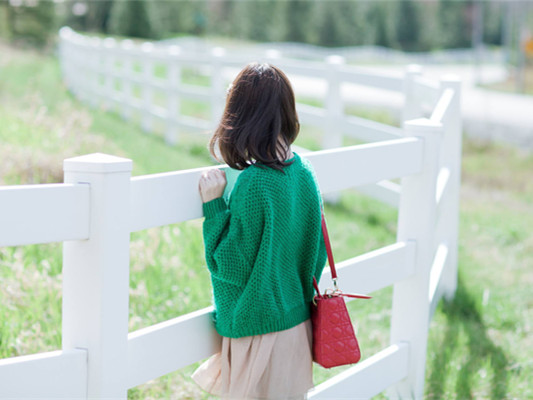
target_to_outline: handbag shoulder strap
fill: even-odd
[[[334,283],[336,290],[337,288],[337,283],[336,285],[337,275],[334,260],[332,252],[331,245],[327,228],[324,213],[322,208],[321,210],[322,225],[322,229],[326,250],[327,250],[328,260],[330,266],[332,279]],[[366,295],[358,294],[347,294],[341,293],[340,296],[344,296],[349,297],[363,299],[370,299],[371,297]],[[313,277],[313,284],[318,296],[323,297],[320,293],[316,277]]]
[[[321,210],[322,228],[323,235],[326,249],[328,257],[329,267],[330,265],[332,279],[335,280],[337,279],[337,275],[333,256],[332,252],[331,245],[327,228],[324,214],[323,210]]]

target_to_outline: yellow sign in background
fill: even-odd
[[[524,45],[525,53],[530,56],[533,56],[533,37],[529,37],[525,42]]]

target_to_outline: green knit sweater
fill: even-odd
[[[310,306],[313,295],[312,277],[319,279],[327,258],[321,227],[321,217],[320,208],[322,201],[314,171],[309,161],[294,153],[293,164],[283,166],[284,172],[263,165],[253,164],[240,173],[233,189],[228,203],[221,197],[203,204],[204,217],[203,230],[207,265],[211,273],[215,310],[213,315],[217,332],[222,336],[235,338],[289,329],[310,318]]]

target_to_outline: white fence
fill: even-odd
[[[305,64],[279,59],[277,63],[284,69],[317,76],[328,75],[330,87],[326,110],[300,109],[301,116],[324,124],[332,132],[340,131],[366,137],[371,133],[382,140],[372,143],[340,148],[336,138],[328,144],[337,147],[305,154],[316,170],[322,192],[326,194],[349,188],[368,188],[368,192],[399,207],[397,243],[342,261],[338,266],[345,292],[371,292],[394,285],[390,346],[320,385],[310,395],[311,399],[369,398],[385,390],[394,398],[422,398],[428,329],[435,306],[442,295],[452,297],[456,288],[458,213],[460,176],[461,124],[459,112],[460,84],[454,78],[433,82],[423,79],[416,68],[411,68],[403,79],[363,75],[334,62],[326,66]],[[0,246],[8,246],[63,241],[63,283],[62,350],[0,360],[0,397],[81,398],[126,398],[128,389],[207,357],[220,349],[220,339],[210,322],[210,307],[132,333],[128,331],[129,237],[131,232],[202,217],[201,201],[197,189],[198,179],[204,168],[135,177],[131,177],[132,160],[101,154],[94,154],[64,160],[65,184],[0,187]],[[154,62],[156,55],[95,47],[99,57],[86,58],[91,41],[69,32],[62,40],[62,63],[70,88],[86,100],[111,101],[126,110],[137,107],[145,113],[146,122],[160,113],[168,120],[169,132],[174,124],[189,124],[168,109],[166,115],[151,105],[146,87],[154,88],[154,77],[146,81],[144,103],[137,104],[127,97],[129,92],[117,95],[108,79],[103,87],[76,77],[76,67],[83,76],[99,74],[96,60],[121,56]],[[345,79],[405,93],[405,121],[401,129],[343,116],[341,101],[332,94]],[[173,54],[171,60],[164,58],[174,72],[183,63],[214,63],[213,73],[218,73],[223,66],[243,63],[214,57],[197,60]],[[213,77],[213,88],[208,89],[216,111],[224,91],[220,79]],[[181,95],[193,93],[170,85],[168,102],[175,105]],[[387,180],[402,177],[401,192]],[[114,73],[105,76],[133,78],[129,73]],[[329,272],[326,267],[321,283],[327,285]],[[419,118],[429,105],[428,118]],[[380,186],[368,186],[377,182],[386,182]],[[79,64],[85,59],[86,68]]]

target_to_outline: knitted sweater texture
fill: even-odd
[[[240,173],[227,203],[222,197],[203,203],[204,216],[203,231],[207,266],[210,269],[215,309],[213,316],[217,332],[222,336],[235,338],[268,333],[292,328],[310,317],[310,307],[314,292],[312,283],[313,275],[319,280],[327,258],[321,227],[321,197],[313,168],[309,161],[294,152],[293,163],[285,165],[282,172],[266,166],[253,164]]]

